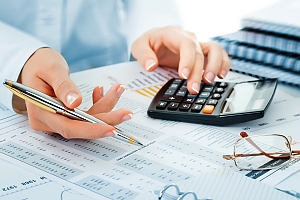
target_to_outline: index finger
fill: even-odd
[[[187,85],[188,91],[192,94],[198,93],[200,89],[200,84],[202,79],[202,75],[204,64],[204,55],[203,55],[201,47],[199,43],[196,39],[192,38],[190,38],[182,41],[182,44],[180,50],[180,58],[179,69],[179,74],[181,74],[181,77],[188,80]]]

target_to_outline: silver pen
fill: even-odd
[[[48,111],[68,117],[74,119],[87,121],[93,123],[105,123],[97,118],[82,111],[76,108],[71,110],[66,107],[60,102],[49,96],[41,92],[20,83],[15,82],[10,80],[6,80],[2,83],[12,92],[16,95],[23,99],[32,103]],[[134,144],[138,146],[144,146],[143,144],[132,136],[123,132],[119,129],[117,127],[115,131],[116,135],[115,137],[130,144]]]

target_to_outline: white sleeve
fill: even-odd
[[[0,21],[0,65],[0,81],[1,83],[0,88],[0,92],[1,96],[0,101],[3,105],[12,110],[13,110],[12,105],[12,93],[5,87],[2,84],[5,79],[14,80],[15,82],[18,78],[21,70],[24,65],[30,56],[38,49],[44,47],[48,47],[47,45],[35,38],[11,26]]]
[[[178,7],[177,0],[128,0],[126,6],[128,25],[127,29],[128,53],[131,54],[131,47],[134,41],[143,34],[147,31],[153,28],[159,27],[170,26],[174,26],[183,27],[183,24]]]

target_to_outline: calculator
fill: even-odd
[[[201,83],[199,94],[190,94],[187,89],[187,80],[178,78],[173,78],[168,81],[157,93],[153,99],[147,111],[148,116],[159,119],[178,121],[185,122],[202,124],[223,126],[255,120],[263,117],[273,98],[277,87],[277,79],[265,79],[252,81],[238,82],[219,82],[217,81],[211,84]]]

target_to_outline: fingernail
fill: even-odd
[[[199,93],[199,89],[200,87],[199,83],[195,82],[192,84],[192,88],[194,92],[195,91],[197,93]]]
[[[98,86],[99,88],[99,93],[100,97],[103,97],[103,87],[102,86]]]
[[[124,85],[120,85],[119,88],[118,88],[116,93],[119,98],[125,90],[125,86]]]
[[[205,80],[210,83],[212,83],[213,82],[215,78],[215,74],[212,72],[208,72],[205,77]]]
[[[66,97],[66,99],[68,106],[71,106],[74,101],[78,98],[78,95],[74,92],[70,92]]]
[[[182,72],[182,74],[181,74],[184,79],[187,79],[190,73],[190,69],[188,68],[184,68]]]
[[[145,62],[145,66],[147,71],[151,69],[155,64],[155,61],[152,59],[147,59]]]
[[[112,131],[107,132],[103,134],[103,137],[111,137],[116,135],[116,133],[113,129]]]
[[[121,120],[123,121],[121,122],[127,121],[133,118],[131,117],[133,116],[130,112],[130,114],[127,114],[123,116]]]
[[[227,74],[227,70],[223,69],[222,69],[221,73],[219,75],[223,80]]]

